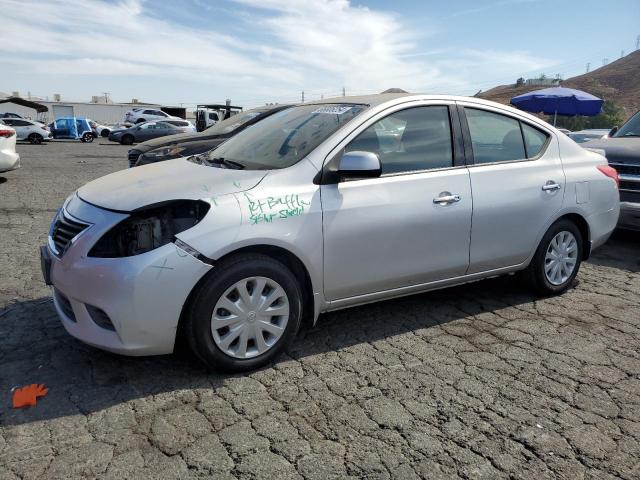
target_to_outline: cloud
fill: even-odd
[[[337,94],[345,86],[348,93],[373,93],[392,87],[436,93],[468,93],[476,89],[478,72],[485,76],[488,64],[497,78],[516,76],[523,72],[541,68],[553,62],[523,52],[463,50],[433,45],[431,30],[413,30],[395,13],[359,6],[347,0],[230,0],[224,8],[216,5],[217,15],[196,5],[196,10],[182,13],[212,18],[210,29],[181,24],[167,16],[167,9],[184,9],[186,4],[165,3],[162,16],[154,8],[156,4],[139,0],[62,0],[55,2],[32,0],[3,0],[2,12],[3,40],[0,44],[0,62],[23,72],[46,76],[61,82],[60,77],[91,76],[95,78],[120,77],[128,82],[127,95],[145,96],[148,89],[154,96],[165,86],[182,96],[169,101],[185,102],[196,96],[218,97],[217,91],[250,104],[259,104],[268,101],[295,101],[303,88],[308,99]],[[182,92],[176,84],[201,85],[198,95]],[[215,21],[223,9],[228,23]],[[57,85],[50,88],[60,91],[61,87]],[[234,29],[224,28],[231,23]]]

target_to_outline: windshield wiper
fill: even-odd
[[[204,154],[194,155],[187,160],[193,161],[192,162],[209,166],[221,166],[230,169],[244,169],[245,165],[233,160],[228,160],[222,157],[209,158],[205,152]]]

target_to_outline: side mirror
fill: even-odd
[[[352,151],[343,154],[339,161],[337,174],[341,180],[346,179],[353,179],[376,178],[381,175],[381,166],[379,158],[375,153],[364,151]]]
[[[617,132],[619,128],[618,126],[614,126],[610,131],[608,134],[609,137],[613,137]]]

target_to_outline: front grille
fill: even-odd
[[[610,165],[617,170],[620,175],[629,175],[640,176],[640,165],[625,164],[619,163],[610,163]]]
[[[620,201],[623,202],[639,203],[640,205],[640,191],[622,191],[621,189],[620,194]]]
[[[72,321],[77,322],[76,318],[74,313],[70,302],[67,297],[58,290],[54,288],[54,294],[56,302],[66,317]]]
[[[636,191],[640,192],[640,182],[635,182],[620,180],[619,189],[622,190],[627,190]]]
[[[57,217],[51,233],[51,237],[56,249],[57,256],[62,256],[69,247],[73,238],[74,238],[85,229],[88,227],[88,224],[83,223],[73,220],[61,210]]]

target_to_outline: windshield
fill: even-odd
[[[265,113],[265,110],[250,110],[245,112],[241,112],[223,121],[219,122],[204,130],[207,134],[218,135],[230,133],[242,125],[256,117]]]
[[[206,154],[209,160],[220,159],[232,161],[258,169],[274,169],[285,168],[296,163],[307,155],[332,134],[364,110],[367,106],[348,104],[311,104],[289,108],[272,115],[231,138]]]
[[[619,137],[640,136],[640,110],[624,124],[612,137]]]

